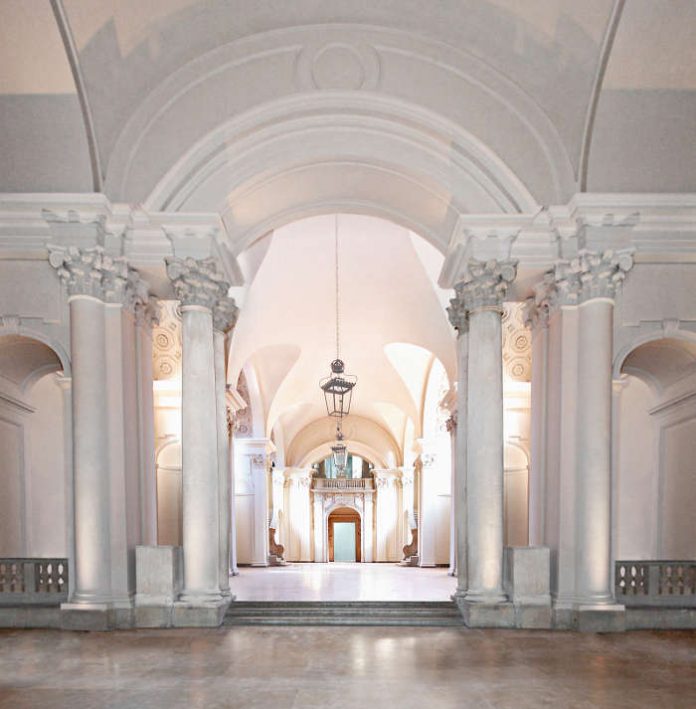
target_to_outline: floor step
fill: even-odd
[[[373,602],[362,601],[336,602],[274,602],[240,601],[231,603],[224,621],[224,625],[345,625],[457,627],[463,625],[462,618],[455,604],[451,602]]]

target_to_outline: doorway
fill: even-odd
[[[349,508],[340,508],[329,514],[328,523],[329,562],[361,562],[361,522],[359,512]]]

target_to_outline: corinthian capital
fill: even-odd
[[[467,305],[460,292],[459,288],[455,285],[455,297],[450,300],[450,304],[447,308],[448,317],[451,324],[460,336],[468,331],[468,312]]]
[[[140,327],[151,329],[160,323],[160,311],[159,302],[157,298],[153,296],[149,296],[145,299],[136,301],[135,306],[136,324]]]
[[[215,329],[223,333],[234,327],[238,318],[239,310],[235,303],[234,299],[230,297],[223,297],[216,304],[213,311],[213,324]]]
[[[502,309],[502,305],[507,292],[508,285],[516,278],[517,260],[502,260],[493,259],[486,261],[470,259],[468,263],[466,276],[463,281],[455,285],[456,300],[460,300],[464,308],[469,312],[479,309],[486,308]]]
[[[195,305],[208,308],[212,311],[218,301],[226,296],[229,286],[217,270],[214,259],[196,260],[190,257],[185,259],[173,258],[165,259],[168,275],[171,281],[177,298],[183,306]]]
[[[80,248],[74,246],[66,247],[48,245],[50,265],[55,268],[59,277],[66,287],[69,295],[87,295],[103,299],[103,273],[102,268],[104,253],[102,247]]]
[[[124,258],[115,258],[104,255],[102,261],[102,283],[104,296],[104,300],[109,303],[114,303],[125,304],[129,297],[129,270],[126,262]]]
[[[598,252],[583,249],[574,259],[561,261],[555,265],[554,276],[558,300],[561,305],[574,305],[595,298],[608,298],[613,299],[633,264],[632,252],[627,250]]]

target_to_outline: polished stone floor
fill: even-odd
[[[88,633],[49,631],[0,631],[0,708],[98,709],[166,707],[307,709],[315,707],[336,709],[377,706],[381,709],[537,708],[644,707],[686,708],[696,706],[696,632],[637,632],[605,636],[547,632],[419,628],[238,627],[202,630],[149,630]]]
[[[296,563],[281,567],[255,568],[241,566],[239,575],[231,578],[231,589],[239,601],[388,601],[392,600],[409,601],[447,601],[456,589],[456,579],[448,575],[446,567],[428,568],[404,567],[391,563],[370,564],[352,563]]]

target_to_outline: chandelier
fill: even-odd
[[[335,257],[335,302],[336,324],[336,356],[330,365],[331,374],[320,381],[320,387],[323,392],[328,416],[337,418],[336,443],[332,448],[333,459],[340,476],[345,472],[347,461],[347,449],[343,441],[343,435],[341,425],[343,417],[349,415],[352,398],[352,392],[357,382],[357,376],[345,374],[345,365],[340,356],[340,292],[338,234],[338,215],[335,215],[334,227]]]

